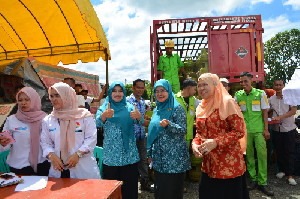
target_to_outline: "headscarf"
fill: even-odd
[[[109,87],[108,91],[108,95],[105,100],[103,104],[99,109],[103,112],[107,109],[108,103],[110,103],[110,107],[114,110],[114,114],[112,118],[107,118],[107,121],[111,122],[120,127],[123,141],[123,146],[127,152],[128,148],[129,150],[129,139],[134,139],[133,124],[133,120],[130,116],[130,112],[134,110],[134,109],[133,105],[127,102],[126,97],[126,91],[123,83],[118,81],[114,81]],[[112,98],[112,91],[116,85],[118,85],[122,88],[124,95],[121,101],[119,102],[115,102]]]
[[[243,119],[244,125],[243,124],[245,133],[244,137],[239,140],[242,150],[243,154],[245,152],[247,143],[247,133],[243,115],[239,107],[233,98],[229,94],[220,81],[219,77],[215,74],[208,73],[204,73],[197,79],[199,80],[201,79],[207,83],[213,94],[206,99],[202,99],[202,103],[198,106],[196,110],[196,114],[197,118],[206,118],[210,116],[216,109],[219,109],[219,115],[221,120],[225,120],[228,116],[236,114],[239,117]]]
[[[29,123],[30,125],[30,145],[29,162],[35,173],[37,172],[38,157],[39,151],[40,141],[41,123],[43,118],[47,115],[45,112],[41,111],[41,100],[39,95],[33,88],[29,87],[23,87],[16,95],[16,100],[18,103],[18,99],[21,92],[27,95],[30,100],[31,105],[30,110],[29,112],[25,112],[21,110],[20,106],[18,106],[18,109],[16,114],[15,115],[18,120]]]
[[[62,109],[58,109],[58,110],[54,108],[50,115],[59,120],[60,126],[60,142],[61,158],[65,164],[70,155],[71,151],[75,144],[75,140],[76,120],[79,119],[93,116],[87,109],[83,108],[78,108],[77,99],[75,90],[65,83],[61,82],[55,84],[49,88],[49,94],[51,89],[55,89],[62,99],[63,105]]]
[[[157,87],[162,87],[166,89],[168,93],[168,98],[163,102],[159,102],[156,98],[156,103],[157,107],[154,109],[152,117],[148,128],[147,147],[148,148],[150,148],[152,144],[157,137],[158,135],[164,128],[160,126],[160,121],[164,119],[170,120],[171,119],[176,107],[180,105],[177,101],[173,92],[170,84],[168,80],[162,79],[161,79],[156,82],[154,86],[153,92],[154,94]]]

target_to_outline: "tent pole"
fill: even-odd
[[[104,50],[105,54],[106,68],[106,83],[107,87],[106,88],[106,92],[108,92],[108,84],[109,86],[108,82],[109,84],[108,75],[108,55],[106,47]]]

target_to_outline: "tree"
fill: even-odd
[[[125,87],[126,92],[126,96],[130,96],[131,95],[133,91],[132,90],[132,84],[126,84]]]
[[[150,98],[153,93],[152,86],[151,87],[151,82],[149,80],[145,80],[145,91],[143,95],[142,96],[143,99],[146,100],[150,100]]]
[[[286,82],[290,80],[295,70],[300,64],[300,33],[299,29],[291,29],[291,30],[283,32],[278,33],[264,44],[264,61],[267,66],[266,67],[269,71],[265,79],[265,83],[267,88],[272,88],[274,80],[278,79],[282,79]]]

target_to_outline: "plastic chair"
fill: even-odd
[[[98,163],[99,171],[100,169],[101,178],[103,178],[103,171],[102,160],[103,148],[101,147],[95,146],[97,147],[95,147],[93,152],[96,159]]]
[[[0,152],[0,172],[5,173],[11,172],[10,171],[10,170],[9,166],[6,162],[7,157],[10,151],[11,150],[7,150],[7,151]]]

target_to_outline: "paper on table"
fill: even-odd
[[[39,190],[45,188],[47,184],[48,180],[48,176],[22,176],[22,179],[24,179],[23,183],[19,183],[16,187],[15,191],[22,191]]]

